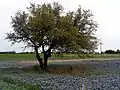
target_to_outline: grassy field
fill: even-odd
[[[48,58],[51,60],[57,60],[61,59],[65,60],[70,59],[86,59],[101,58],[120,58],[120,54],[90,54],[86,56],[87,55],[82,55],[78,56],[78,54],[61,54],[63,55],[52,54],[52,57]],[[8,60],[6,61],[13,60],[18,60],[16,61],[21,60],[36,60],[35,55],[36,54],[0,54],[0,61]],[[41,56],[43,57],[42,53]]]

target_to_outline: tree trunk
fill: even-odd
[[[44,55],[44,66],[47,67],[48,57],[47,55]]]
[[[40,58],[40,56],[38,52],[38,48],[36,46],[35,49],[36,57],[39,63],[41,69],[43,69],[44,68],[42,58]]]
[[[47,67],[48,59],[50,56],[51,58],[51,51],[48,51],[44,52],[44,66]]]

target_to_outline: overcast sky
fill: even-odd
[[[98,30],[96,33],[97,37],[102,39],[103,47],[103,51],[107,49],[112,49],[117,50],[115,49],[120,49],[120,24],[120,1],[118,0],[1,0],[0,3],[0,51],[13,50],[18,51],[16,52],[22,51],[21,47],[25,45],[21,44],[17,44],[13,46],[11,46],[10,42],[9,42],[6,40],[4,40],[5,36],[5,32],[6,33],[13,29],[11,29],[10,20],[11,22],[11,16],[12,16],[19,10],[25,10],[26,7],[29,6],[29,2],[33,2],[41,4],[42,3],[47,2],[52,3],[53,1],[57,1],[64,6],[65,11],[71,10],[76,10],[79,4],[80,5],[84,8],[89,9],[90,9],[94,15],[94,20],[96,20],[97,21],[99,25]]]

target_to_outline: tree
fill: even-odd
[[[116,54],[120,54],[120,50],[118,48],[116,51]]]
[[[106,50],[105,53],[108,54],[115,54],[116,52],[115,51],[110,49],[111,50]]]
[[[27,8],[28,11],[18,11],[12,19],[11,26],[12,24],[13,32],[12,30],[9,34],[8,32],[7,35],[6,39],[8,39],[13,42],[11,43],[13,44],[23,42],[28,46],[25,47],[30,47],[34,48],[36,55],[36,57],[39,63],[41,68],[43,69],[48,66],[47,65],[48,58],[51,57],[51,51],[54,50],[62,52],[73,52],[94,51],[95,48],[96,50],[97,44],[97,39],[95,36],[95,32],[97,29],[97,24],[93,19],[93,15],[90,10],[85,10],[83,9],[79,6],[78,10],[76,12],[70,11],[66,13],[63,13],[63,6],[58,3],[54,2],[53,4],[41,4],[43,5],[35,4],[30,3],[30,7]],[[41,48],[44,55],[44,58],[42,59],[38,51]]]

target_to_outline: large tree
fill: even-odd
[[[97,29],[97,24],[93,19],[93,15],[90,10],[85,10],[80,7],[75,11],[63,12],[63,6],[55,2],[52,4],[41,4],[43,5],[35,4],[30,3],[30,7],[27,7],[27,11],[19,11],[12,17],[12,21],[11,24],[13,29],[14,30],[9,33],[7,33],[7,35],[6,39],[8,39],[13,42],[11,44],[23,42],[28,46],[26,47],[30,47],[34,48],[36,55],[36,57],[39,63],[41,68],[43,68],[47,66],[47,61],[48,59],[51,55],[51,50],[54,50],[64,52],[80,52],[94,51],[94,50],[97,46],[97,39],[95,36],[95,32]],[[44,55],[44,56],[43,60],[39,54],[39,49],[41,48]]]

